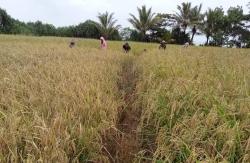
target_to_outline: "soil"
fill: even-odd
[[[138,70],[135,65],[133,58],[126,58],[123,63],[119,79],[117,83],[117,86],[119,90],[121,97],[123,101],[123,105],[118,108],[118,120],[116,125],[116,129],[111,129],[105,132],[107,133],[103,137],[103,143],[104,147],[103,151],[108,157],[110,162],[118,163],[129,163],[133,161],[140,150],[140,142],[138,136],[137,128],[139,124],[141,115],[141,108],[136,105],[137,96],[136,89],[137,82],[138,78]]]

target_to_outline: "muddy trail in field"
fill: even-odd
[[[118,88],[123,101],[123,105],[118,109],[118,120],[116,126],[116,130],[112,129],[106,132],[106,136],[104,138],[103,142],[105,150],[104,151],[109,158],[109,162],[120,163],[126,163],[131,162],[135,159],[136,155],[140,150],[140,141],[138,137],[137,128],[139,124],[141,116],[141,109],[136,103],[138,97],[137,96],[136,87],[139,76],[138,70],[134,62],[134,58],[128,57],[123,61],[119,79],[117,83]]]

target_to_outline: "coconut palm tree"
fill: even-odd
[[[179,25],[183,28],[184,32],[185,34],[186,32],[186,30],[188,26],[189,26],[191,22],[192,10],[191,3],[189,2],[185,3],[183,2],[182,4],[177,6],[178,12],[175,13],[174,16],[175,19]]]
[[[114,13],[108,14],[110,13],[106,12],[104,13],[99,13],[97,17],[99,21],[99,22],[96,23],[96,26],[101,35],[107,39],[118,30],[119,30],[120,26],[121,25],[116,25],[117,21],[114,17]]]
[[[129,15],[132,17],[127,20],[133,25],[133,26],[136,30],[140,32],[144,41],[145,41],[146,37],[146,32],[151,28],[156,25],[159,19],[156,15],[155,17],[155,13],[152,13],[152,8],[147,9],[145,5],[140,8],[137,8],[138,12],[138,19],[135,15],[131,14]]]
[[[192,4],[189,2],[185,3],[181,3],[183,4],[177,6],[178,12],[177,11],[174,15],[174,17],[177,22],[183,29],[184,35],[186,32],[187,28],[193,25],[192,32],[191,42],[193,42],[194,35],[196,34],[197,30],[196,25],[197,25],[202,21],[204,16],[201,13],[202,6],[201,4],[198,6],[192,7]]]
[[[209,43],[209,39],[215,34],[222,28],[223,24],[222,25],[224,13],[222,8],[215,8],[214,10],[209,8],[206,12],[204,16],[205,16],[205,18],[201,24],[199,25],[199,29],[205,34],[207,39],[206,44],[207,46]]]
[[[212,35],[213,21],[212,21],[214,17],[214,13],[213,10],[209,8],[207,12],[206,10],[205,17],[205,19],[204,20],[200,26],[199,28],[200,28],[202,32],[206,35],[207,41],[206,39],[206,44],[204,45],[208,45],[209,41],[209,39]]]
[[[194,6],[196,7],[192,8],[191,13],[190,21],[191,20],[190,24],[193,25],[192,31],[191,44],[193,41],[194,36],[197,32],[196,25],[202,24],[201,23],[204,18],[204,14],[201,13],[202,5],[200,4],[199,6]]]

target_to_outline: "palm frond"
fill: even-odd
[[[98,13],[98,16],[97,17],[99,21],[99,23],[96,23],[96,26],[99,32],[106,37],[108,37],[114,33],[114,32],[120,28],[120,26],[115,24],[118,22],[116,21],[118,20],[114,19],[114,13],[110,13],[107,12],[103,13]]]
[[[136,30],[140,31],[143,35],[145,35],[147,31],[151,28],[156,24],[158,20],[155,15],[155,13],[152,13],[152,8],[147,9],[145,5],[140,8],[138,7],[137,9],[138,13],[138,17],[132,14],[130,14],[130,18],[128,20],[133,26]]]

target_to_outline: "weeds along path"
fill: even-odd
[[[140,149],[140,142],[137,135],[137,128],[140,121],[141,114],[141,110],[136,104],[137,98],[136,87],[138,79],[138,75],[139,75],[137,67],[135,64],[135,57],[131,56],[126,56],[122,62],[122,65],[119,79],[117,83],[118,88],[122,99],[123,99],[123,104],[118,110],[118,120],[116,125],[117,131],[110,131],[106,136],[104,141],[105,151],[111,162],[122,162],[126,163],[129,162],[133,162],[136,155]]]

